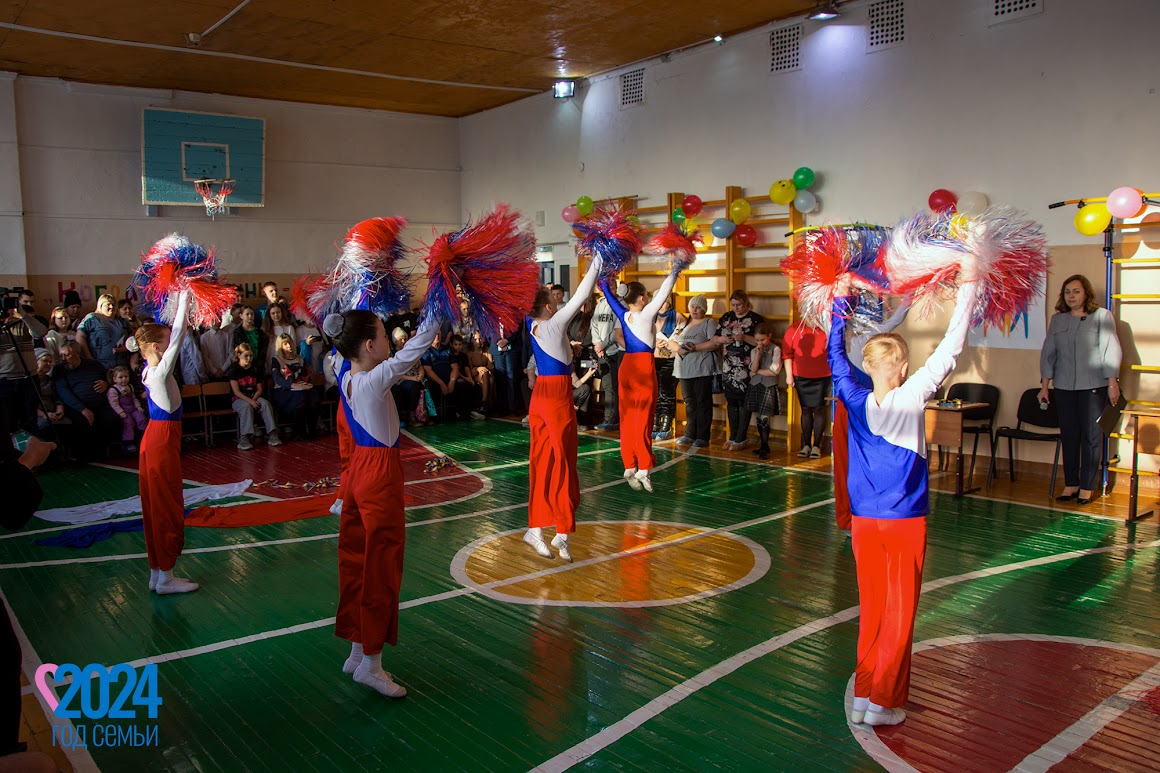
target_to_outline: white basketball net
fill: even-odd
[[[213,217],[220,214],[226,214],[228,210],[227,200],[235,185],[235,179],[202,179],[194,182],[195,190],[203,199],[207,216]]]

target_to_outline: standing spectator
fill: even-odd
[[[465,342],[472,341],[474,333],[478,330],[475,320],[470,315],[470,305],[467,300],[461,300],[459,304],[460,311],[462,316],[461,320],[453,324],[451,328],[451,333],[460,335]]]
[[[618,374],[622,350],[622,346],[619,342],[620,322],[605,297],[598,296],[590,327],[594,353],[599,363],[600,371],[600,381],[604,407],[603,421],[596,426],[598,430],[617,430],[619,426],[618,403]],[[617,295],[622,296],[621,287],[627,287],[620,283]]]
[[[780,397],[778,378],[782,368],[781,350],[772,340],[772,326],[768,323],[760,323],[753,333],[757,344],[750,356],[750,381],[746,408],[755,415],[761,445],[753,452],[764,461],[769,455],[770,416],[780,415]]]
[[[676,412],[676,399],[677,381],[674,375],[675,363],[674,351],[669,346],[670,341],[676,340],[688,319],[676,310],[673,304],[673,295],[671,294],[661,306],[656,322],[656,346],[654,352],[654,362],[658,383],[655,423],[653,429],[653,438],[659,440],[667,440],[672,438]]]
[[[748,432],[751,416],[746,406],[750,372],[750,355],[757,342],[753,334],[757,326],[766,320],[754,311],[745,290],[737,289],[730,296],[731,310],[722,315],[718,323],[717,334],[719,345],[724,346],[723,382],[730,436],[724,445],[724,450],[742,450],[748,445]]]
[[[58,396],[65,407],[65,415],[72,423],[80,456],[91,456],[107,443],[115,441],[120,435],[121,423],[119,418],[110,407],[105,394],[108,388],[106,369],[96,360],[82,357],[79,342],[66,342],[61,348],[62,362],[54,368],[52,375]]]
[[[247,343],[241,343],[235,349],[232,356],[232,363],[227,372],[233,395],[232,407],[238,415],[240,440],[237,446],[239,450],[249,450],[253,449],[252,438],[254,431],[254,411],[259,413],[263,421],[269,447],[275,447],[281,444],[277,429],[272,407],[263,395],[265,390],[265,376],[261,366],[255,363],[253,350]]]
[[[267,307],[262,323],[262,328],[270,344],[266,360],[278,355],[276,344],[278,338],[283,335],[289,336],[293,349],[298,350],[298,341],[295,326],[285,305],[279,302],[274,302]]]
[[[60,347],[66,341],[75,340],[76,335],[72,328],[72,323],[68,311],[63,307],[58,306],[50,313],[48,329],[44,337],[45,347],[52,356],[55,362],[60,362]]]
[[[276,283],[272,281],[267,281],[262,284],[260,289],[264,300],[255,310],[256,316],[259,322],[264,322],[265,316],[269,306],[278,303],[278,287]]]
[[[187,325],[186,335],[182,337],[179,343],[178,368],[181,384],[200,385],[206,381],[206,373],[201,353],[199,336],[196,329],[191,325]]]
[[[240,324],[233,329],[232,339],[234,347],[245,342],[249,346],[263,368],[269,363],[269,359],[261,359],[269,349],[269,340],[265,332],[255,325],[256,312],[248,307],[243,307],[240,313]]]
[[[587,361],[574,360],[572,376],[573,396],[573,403],[576,409],[579,427],[586,430],[591,427],[590,408],[592,389],[591,381],[598,374],[599,370],[591,360]],[[583,367],[585,362],[589,363],[587,367]]]
[[[678,445],[692,445],[698,448],[709,446],[710,441],[713,407],[712,379],[719,369],[718,360],[719,344],[715,335],[715,323],[707,314],[707,300],[702,294],[691,297],[688,303],[691,319],[675,340],[669,340],[669,347],[677,357],[674,367],[674,375],[680,379],[681,389],[686,410],[686,425],[683,436],[678,440]]]
[[[227,373],[234,363],[232,337],[231,331],[226,328],[224,317],[221,325],[208,327],[199,336],[199,343],[205,375],[207,381],[223,381],[228,380]]]
[[[450,339],[449,345],[452,355],[452,360],[456,366],[452,381],[452,386],[455,397],[456,408],[461,418],[465,415],[471,419],[480,420],[485,418],[484,414],[478,412],[482,402],[482,389],[476,380],[466,353],[464,349],[464,338],[458,334],[453,334]]]
[[[38,322],[43,327],[48,328],[48,320],[37,314],[35,310],[35,295],[33,291],[29,289],[20,289],[18,297],[18,304],[22,314],[26,317],[30,317]],[[33,347],[44,347],[44,342],[42,337],[37,337],[33,339]]]
[[[124,336],[121,326],[115,316],[115,300],[111,294],[103,294],[98,298],[96,311],[86,316],[77,328],[76,339],[81,346],[83,357],[97,360],[107,370],[117,366],[117,348],[123,346]]]
[[[65,292],[62,305],[69,314],[71,330],[75,333],[82,318],[81,309],[82,309],[81,300],[79,294],[76,290],[70,290]]]
[[[27,376],[26,367],[19,353],[12,351],[7,332],[1,342],[8,344],[0,354],[0,410],[7,426],[32,432],[36,428],[35,397],[35,388]],[[9,311],[9,317],[1,323],[7,325],[19,342],[23,337],[27,344],[38,338],[43,338],[47,331],[34,316],[28,315],[19,307]],[[8,442],[6,438],[0,438],[0,443]]]
[[[296,327],[295,338],[298,343],[299,353],[313,372],[321,373],[325,367],[323,361],[327,351],[323,338],[319,330],[310,322],[303,322]]]
[[[117,302],[115,321],[120,328],[120,343],[115,350],[118,366],[129,367],[130,353],[126,346],[127,340],[132,337],[140,325],[134,312],[132,302],[127,299],[123,299]]]
[[[245,298],[244,291],[241,285],[234,285],[235,297],[234,302],[229,311],[223,314],[221,325],[222,329],[231,330],[239,323],[239,314],[241,307],[245,306]]]
[[[791,362],[786,371],[788,387],[794,388],[798,396],[801,413],[801,448],[798,453],[799,457],[819,458],[827,420],[826,397],[829,391],[830,373],[826,349],[827,336],[824,331],[811,327],[802,320],[797,320],[787,331],[784,337],[783,358]]]
[[[561,284],[553,284],[550,288],[550,293],[553,303],[558,307],[562,307],[565,300],[566,290]]]
[[[501,325],[498,339],[490,344],[496,382],[496,415],[511,415],[523,412],[517,400],[518,376],[521,366],[526,360],[519,357],[521,333],[519,329],[508,331]]]
[[[1050,398],[1049,384],[1053,383],[1063,449],[1065,487],[1057,500],[1063,502],[1073,500],[1085,505],[1092,500],[1102,456],[1102,433],[1097,421],[1105,406],[1120,399],[1119,374],[1122,357],[1114,320],[1109,311],[1098,306],[1090,282],[1084,275],[1075,274],[1065,280],[1055,307],[1057,313],[1051,319],[1040,359],[1041,378],[1040,403],[1046,404]]]

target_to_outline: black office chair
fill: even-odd
[[[1061,437],[1059,431],[1059,424],[1054,397],[1054,390],[1049,390],[1049,401],[1045,408],[1041,406],[1038,400],[1039,388],[1032,388],[1025,391],[1021,396],[1017,413],[1018,424],[1015,428],[1004,426],[995,431],[992,442],[990,466],[988,470],[987,489],[989,490],[996,473],[997,448],[1000,438],[1007,437],[1008,443],[1010,480],[1015,481],[1013,458],[1013,440],[1021,440],[1051,442],[1055,442],[1055,453],[1049,487],[1049,498],[1053,495],[1058,469],[1061,447]],[[1024,429],[1025,425],[1057,431],[1053,432],[1038,432]]]
[[[963,434],[974,434],[974,441],[968,481],[973,479],[973,473],[975,468],[979,438],[983,432],[987,432],[989,444],[993,443],[993,421],[996,414],[1001,393],[998,388],[990,384],[970,383],[957,383],[950,386],[947,396],[949,400],[959,399],[965,402],[978,402],[987,403],[986,407],[963,411]]]

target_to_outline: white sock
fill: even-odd
[[[866,710],[871,712],[878,713],[883,713],[889,710],[877,704],[870,702],[867,697],[867,708]]]
[[[382,652],[374,655],[369,655],[363,654],[363,661],[359,668],[365,668],[373,673],[383,673],[382,662]]]
[[[542,539],[542,527],[531,527],[526,531],[535,538]]]
[[[638,471],[637,468],[626,468],[623,477],[627,479],[636,475]]]
[[[852,705],[852,710],[865,712],[864,711],[868,710],[869,704],[869,697],[854,697]]]
[[[650,470],[646,469],[643,469],[635,472],[635,478],[640,479],[648,478],[650,475]]]
[[[350,657],[353,658],[360,658],[360,659],[364,657],[363,646],[361,643],[352,642],[351,649]]]
[[[173,579],[173,570],[158,570],[158,584],[166,583]]]

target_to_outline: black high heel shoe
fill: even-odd
[[[1078,491],[1071,494],[1065,494],[1058,496],[1055,498],[1057,502],[1064,503],[1078,500]]]
[[[1080,505],[1086,505],[1092,502],[1095,496],[1093,491],[1092,495],[1086,498],[1079,497],[1077,493],[1076,503]]]

